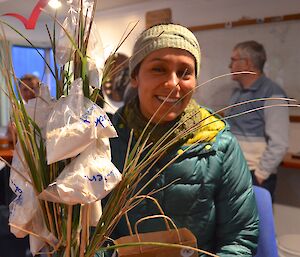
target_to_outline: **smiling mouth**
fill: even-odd
[[[179,102],[180,99],[176,98],[167,97],[161,96],[156,96],[158,100],[159,100],[166,103],[174,103]]]

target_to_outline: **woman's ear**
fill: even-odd
[[[138,87],[138,80],[137,76],[133,77],[131,79],[131,87],[136,88]]]

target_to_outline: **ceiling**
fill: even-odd
[[[24,1],[18,0],[0,0],[0,15],[7,13],[18,13],[25,17],[29,17],[35,5],[37,4],[38,0],[28,0]],[[147,2],[152,1],[150,0],[97,0],[97,11],[106,10],[118,7],[126,6],[138,3]],[[62,7],[59,11],[59,13],[63,13],[66,11],[66,7],[65,7]],[[61,0],[64,6],[66,5],[67,0]],[[45,9],[49,12],[51,11],[51,7],[46,7]],[[41,19],[45,18],[46,16],[45,14],[41,14]]]

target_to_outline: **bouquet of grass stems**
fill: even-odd
[[[22,206],[11,211],[30,212],[32,216],[21,226],[10,222],[11,230],[20,236],[30,235],[31,251],[35,254],[43,253],[48,256],[67,257],[92,257],[100,250],[145,244],[156,244],[160,246],[187,248],[213,256],[215,255],[187,246],[176,244],[167,244],[152,242],[107,245],[111,234],[121,217],[150,195],[143,195],[143,189],[157,178],[176,157],[157,173],[141,188],[137,190],[137,186],[144,176],[166,151],[182,137],[191,132],[209,124],[209,120],[204,120],[189,130],[184,132],[169,142],[169,134],[181,124],[176,124],[164,137],[154,144],[147,144],[148,135],[142,134],[134,146],[129,141],[122,178],[113,167],[110,161],[110,151],[107,137],[115,136],[114,131],[106,115],[95,103],[99,98],[100,86],[122,67],[114,67],[114,55],[130,33],[126,34],[104,64],[104,59],[100,63],[94,56],[93,50],[101,51],[101,43],[95,34],[93,20],[95,13],[96,1],[90,0],[81,0],[70,5],[69,15],[63,25],[54,17],[54,27],[53,34],[46,26],[54,54],[54,68],[51,72],[56,80],[56,97],[55,101],[47,99],[47,94],[38,95],[33,105],[33,113],[21,100],[19,89],[14,90],[13,82],[18,85],[19,82],[14,73],[8,43],[1,50],[1,71],[6,81],[7,86],[5,92],[10,100],[12,112],[12,120],[15,125],[17,134],[17,144],[14,156],[17,164],[12,163],[11,170],[16,175],[23,186],[31,189],[31,198],[30,205],[22,209],[26,197],[20,185],[14,184],[17,197],[13,204]],[[58,120],[65,122],[65,128],[74,119],[89,131],[89,135],[78,133],[89,142],[83,142],[80,149],[73,149],[50,160],[49,155],[61,150],[56,148],[49,141],[49,122],[60,124]],[[96,152],[92,157],[100,158],[103,163],[98,174],[92,173],[86,176],[83,184],[85,195],[70,186],[69,177],[72,177],[77,164],[79,156],[89,156],[86,151],[92,154],[95,147],[101,148],[100,152]],[[102,188],[101,192],[93,187],[85,188],[87,184],[97,180],[108,182],[111,170],[115,171],[112,182],[108,185],[96,186]],[[43,103],[46,107],[48,116],[46,125],[41,123],[36,117]],[[79,111],[71,110],[68,100],[75,95],[78,106],[81,101],[83,107]],[[102,213],[99,209],[100,200],[111,191],[110,195]],[[72,113],[67,116],[55,116],[59,112],[57,106],[68,106],[63,109],[63,113]],[[62,33],[57,41],[55,31],[55,25],[60,27]],[[34,47],[32,43],[10,25],[2,21],[2,23],[14,30]],[[59,137],[67,136],[66,130]],[[103,126],[97,127],[97,121]],[[143,154],[147,148],[147,155]],[[46,66],[50,67],[45,59]],[[78,107],[71,104],[74,109]],[[110,167],[108,172],[106,166]]]

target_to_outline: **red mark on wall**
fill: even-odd
[[[2,15],[5,16],[10,16],[14,17],[18,19],[24,24],[25,28],[29,30],[33,30],[35,28],[36,24],[41,12],[41,9],[46,8],[44,7],[48,4],[49,0],[39,0],[31,13],[30,17],[27,19],[23,16],[17,13],[6,13]]]

